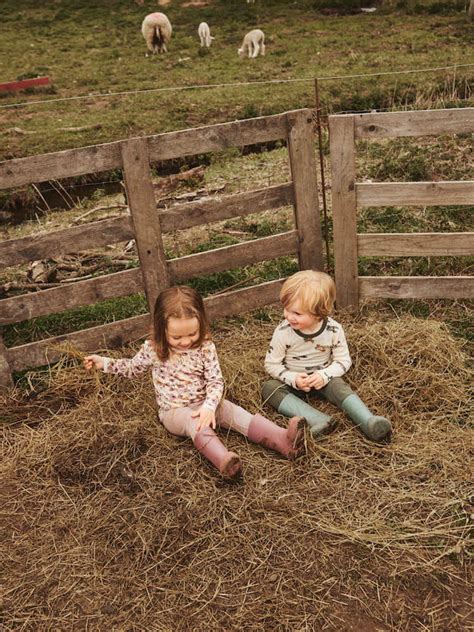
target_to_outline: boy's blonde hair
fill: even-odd
[[[282,286],[280,293],[280,300],[284,307],[288,306],[296,300],[300,300],[302,308],[309,313],[319,318],[326,318],[332,312],[336,296],[336,290],[334,280],[327,274],[321,271],[305,270],[296,273],[287,279]]]

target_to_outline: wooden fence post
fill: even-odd
[[[6,348],[3,342],[3,338],[0,329],[0,391],[8,388],[9,387],[13,386],[13,381],[11,372],[9,364],[7,359],[6,352]]]
[[[337,291],[337,303],[339,307],[358,304],[357,214],[356,207],[354,117],[350,115],[329,116],[331,169],[332,175],[333,244],[335,264],[335,279]]]
[[[151,177],[147,142],[147,138],[135,138],[121,143],[121,150],[127,196],[132,219],[148,305],[150,313],[153,314],[155,301],[160,291],[170,285],[168,270],[164,250],[160,224]]]
[[[288,149],[294,190],[295,206],[295,221],[300,243],[299,260],[300,269],[324,269],[321,228],[320,221],[316,166],[313,141],[313,122],[310,109],[287,114],[288,128]]]

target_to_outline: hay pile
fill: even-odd
[[[463,630],[469,618],[468,531],[473,512],[469,471],[472,436],[468,427],[468,376],[463,351],[441,323],[407,317],[381,322],[362,317],[345,326],[355,364],[349,375],[351,382],[373,410],[390,416],[396,429],[392,444],[380,446],[368,442],[331,404],[320,405],[339,419],[335,432],[316,443],[307,435],[307,456],[291,464],[231,433],[225,439],[228,446],[241,454],[245,469],[243,482],[223,482],[201,458],[189,441],[172,437],[157,422],[154,397],[148,376],[134,381],[86,373],[80,366],[53,371],[48,389],[32,400],[21,394],[0,402],[4,421],[1,463],[3,477],[2,526],[4,545],[1,562],[5,577],[2,608],[4,629],[44,630]],[[253,411],[260,409],[259,386],[264,376],[261,363],[278,315],[270,310],[263,320],[243,319],[221,324],[215,335],[228,386],[228,397]]]

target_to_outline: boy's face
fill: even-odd
[[[292,328],[301,331],[314,332],[321,321],[321,319],[307,311],[302,305],[300,299],[296,299],[284,307],[284,316],[288,321]]]

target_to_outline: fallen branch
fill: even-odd
[[[117,204],[99,206],[89,210],[89,211],[74,219],[71,223],[71,225],[79,223],[81,220],[95,212],[105,210],[116,208],[129,208],[126,204],[117,203]]]
[[[13,128],[8,128],[2,131],[2,134],[14,133],[22,135],[35,134],[38,132],[34,131],[26,131],[19,127],[11,127]]]
[[[258,275],[256,275],[249,278],[243,280],[225,288],[213,293],[209,295],[211,296],[217,296],[230,291],[251,281],[255,281],[258,277]]]
[[[160,179],[160,181],[153,183],[153,187],[155,192],[159,192],[167,190],[176,187],[178,183],[189,180],[196,179],[202,180],[204,176],[205,168],[201,166],[199,166],[177,174],[173,174],[164,178]]]
[[[50,283],[52,282],[24,283],[14,281],[12,282],[8,282],[3,285],[2,288],[5,293],[7,293],[12,290],[20,290],[27,289],[31,290],[46,289],[52,288],[60,286],[60,282]]]
[[[97,130],[102,128],[102,124],[92,124],[94,125],[89,125],[77,127],[63,127],[57,128],[58,130],[68,132],[79,132],[93,130]]]

